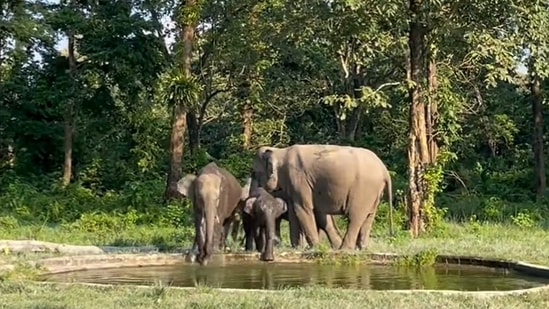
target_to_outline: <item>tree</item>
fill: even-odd
[[[428,149],[425,116],[425,104],[423,101],[423,87],[426,61],[424,53],[425,48],[425,24],[422,0],[409,0],[409,8],[411,17],[409,24],[409,41],[410,59],[409,78],[411,86],[409,94],[410,106],[409,123],[410,127],[408,151],[409,210],[410,212],[410,229],[413,236],[417,237],[424,228],[422,205],[425,201],[423,180],[423,175],[425,172],[426,166],[431,160]]]
[[[180,49],[177,54],[177,67],[169,82],[170,84],[166,92],[166,97],[169,101],[170,107],[172,111],[172,124],[170,137],[169,158],[170,156],[165,197],[169,199],[179,196],[176,186],[177,182],[181,177],[182,171],[182,161],[184,150],[184,138],[188,123],[188,113],[197,100],[199,93],[199,88],[196,83],[196,79],[193,77],[192,70],[193,45],[195,40],[195,29],[200,19],[201,9],[201,0],[188,0],[180,2],[176,16],[176,20],[179,31]]]

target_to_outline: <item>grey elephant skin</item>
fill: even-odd
[[[341,244],[341,234],[337,227],[335,220],[331,215],[320,214],[315,211],[315,219],[319,233],[322,230],[328,238],[333,249],[338,249]],[[254,250],[254,242],[257,250],[263,246],[260,239],[257,236],[255,232],[255,218],[246,213],[243,212],[241,217],[245,235],[245,250],[250,251]],[[281,238],[280,227],[282,219],[289,221],[288,210],[275,219],[275,245],[281,242]],[[257,195],[258,186],[256,181],[252,182],[252,178],[248,178],[244,187],[243,188],[243,199],[246,198],[245,192],[249,191],[248,196],[252,196]],[[281,190],[277,190],[269,193],[274,197],[290,204],[291,200],[288,195]],[[299,234],[300,236],[297,243],[292,243],[292,247],[299,247],[303,241],[302,240],[303,233],[299,227]],[[324,234],[319,234],[320,237]]]
[[[242,196],[242,188],[239,182],[230,172],[213,162],[206,165],[198,171],[197,175],[189,174],[179,180],[177,184],[177,189],[182,195],[189,198],[193,204],[195,228],[195,247],[198,247],[198,254],[196,260],[202,265],[206,265],[211,255],[216,251],[223,248],[227,234]]]
[[[327,215],[344,215],[350,220],[339,250],[353,250],[357,245],[359,249],[367,247],[371,230],[378,207],[386,188],[390,210],[389,214],[391,235],[393,234],[392,203],[392,186],[390,174],[382,160],[371,150],[357,147],[332,145],[301,145],[298,144],[283,148],[262,146],[258,149],[254,157],[253,166],[251,192],[257,187],[263,187],[269,192],[281,190],[292,199],[288,206],[288,212],[292,245],[299,241],[299,227],[302,229],[310,246],[314,247],[319,243],[319,237],[315,220],[315,213]]]
[[[287,203],[281,198],[275,197],[262,188],[258,188],[254,194],[248,197],[243,208],[243,214],[253,220],[249,231],[254,236],[257,248],[261,254],[260,259],[264,261],[274,261],[274,243],[276,236],[276,221],[281,215],[287,211]]]

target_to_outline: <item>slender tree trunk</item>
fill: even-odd
[[[196,154],[198,150],[200,147],[200,130],[198,120],[195,111],[189,109],[186,115],[188,128],[189,144],[189,149],[191,153],[192,154]]]
[[[250,149],[253,130],[253,109],[250,100],[246,100],[246,102],[243,106],[242,110],[243,130],[243,148],[244,150],[248,150]]]
[[[408,151],[409,195],[409,228],[413,237],[417,237],[425,228],[424,214],[422,213],[424,201],[424,181],[423,177],[425,166],[428,162],[429,156],[427,142],[425,114],[425,106],[422,96],[422,89],[424,66],[424,31],[419,19],[421,3],[421,0],[410,0],[409,4],[412,15],[409,33],[410,67],[409,77],[414,84],[409,91],[410,103],[409,122],[410,126]]]
[[[357,107],[352,111],[349,119],[345,122],[346,127],[345,132],[344,130],[345,136],[344,136],[349,142],[353,142],[356,140],[358,128],[361,122],[363,111],[361,107]]]
[[[431,58],[429,62],[428,79],[428,100],[425,111],[426,117],[426,127],[428,143],[429,157],[429,162],[432,163],[436,162],[436,160],[438,153],[439,147],[437,143],[437,139],[435,135],[437,123],[438,107],[436,94],[438,89],[437,70],[436,60],[435,60],[433,55],[431,53]]]
[[[536,188],[536,196],[538,200],[544,197],[546,188],[546,180],[544,160],[543,119],[543,104],[542,106],[543,98],[541,93],[540,78],[533,65],[534,61],[532,58],[530,68],[530,88],[534,123],[533,142],[534,164],[535,168]]]
[[[340,138],[347,141],[352,142],[356,140],[358,128],[361,122],[364,110],[360,107],[357,107],[351,110],[346,111],[347,115],[346,119],[342,120],[338,118],[336,112],[336,119],[338,131]],[[361,87],[364,86],[363,72],[354,64],[352,70],[352,76],[346,80],[347,86],[347,94],[351,97],[356,100],[360,99],[362,95]]]
[[[361,121],[363,113],[363,109],[360,107],[356,107],[352,112],[346,123],[346,137],[348,141],[353,142],[356,140],[357,134],[357,130]],[[362,88],[364,84],[363,74],[361,70],[355,67],[352,82],[353,87],[352,92],[353,97],[357,100],[362,98]]]
[[[72,96],[67,100],[64,115],[64,162],[62,182],[63,187],[67,186],[71,181],[73,170],[72,164],[73,158],[73,140],[75,129],[75,121],[74,108],[76,93],[76,69],[75,46],[75,35],[73,31],[69,31],[68,36],[68,50],[69,72],[72,86]]]
[[[172,120],[172,124],[170,140],[170,147],[169,151],[170,155],[169,168],[167,178],[167,184],[165,194],[165,199],[175,198],[180,196],[176,189],[177,181],[181,178],[182,172],[182,161],[184,150],[184,138],[187,127],[187,106],[184,105],[184,102],[179,102],[173,107]],[[178,62],[181,67],[181,73],[190,78],[192,73],[191,68],[193,42],[195,34],[195,25],[179,21],[180,37],[183,42],[183,51],[181,55],[182,58]],[[196,0],[187,0],[180,3],[180,10],[182,11],[186,8],[193,8],[196,4]]]

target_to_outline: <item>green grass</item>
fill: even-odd
[[[136,226],[123,230],[103,230],[93,233],[75,230],[71,230],[61,227],[31,225],[18,227],[14,229],[0,229],[0,239],[21,240],[27,240],[29,239],[59,243],[64,243],[76,245],[117,246],[149,246],[153,245],[158,247],[162,250],[173,250],[182,247],[186,248],[192,245],[191,241],[192,237],[189,229],[179,229],[171,227],[143,226]]]
[[[356,291],[336,289],[312,288],[277,291],[273,293],[249,292],[236,293],[202,288],[192,291],[169,289],[158,287],[143,289],[128,287],[93,287],[57,285],[46,285],[18,282],[0,283],[1,299],[0,308],[40,308],[44,309],[71,308],[85,309],[108,308],[213,308],[353,308],[460,308],[547,308],[549,304],[549,293],[536,293],[525,296],[483,297],[418,293],[414,294],[394,294],[378,291]]]
[[[222,305],[239,308],[318,308],[335,305],[339,308],[396,308],[400,306],[407,308],[545,308],[549,306],[549,292],[530,294],[526,296],[513,296],[482,298],[467,296],[432,294],[394,295],[379,291],[358,291],[321,288],[317,287],[294,290],[284,290],[273,293],[250,292],[232,293],[202,288],[192,291],[186,291],[154,287],[150,289],[142,289],[120,286],[111,288],[41,284],[28,281],[24,275],[19,276],[13,275],[0,277],[0,308],[217,308]],[[549,231],[537,228],[528,229],[510,225],[482,224],[477,223],[459,224],[448,223],[444,229],[417,239],[410,239],[407,233],[403,232],[393,239],[388,239],[386,230],[380,229],[374,233],[368,252],[388,252],[411,255],[427,251],[434,251],[440,254],[471,255],[489,258],[503,258],[549,265]],[[28,239],[84,245],[157,245],[169,250],[187,248],[191,245],[188,233],[174,228],[147,227],[143,226],[110,233],[104,232],[96,234],[66,230],[62,228],[29,226],[0,231],[0,239]],[[0,265],[45,257],[45,254],[29,254],[20,256],[10,255],[0,255]],[[287,236],[282,236],[287,243]]]

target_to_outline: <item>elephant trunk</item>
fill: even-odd
[[[202,266],[203,265],[207,264],[208,260],[213,252],[214,244],[215,218],[216,220],[217,205],[213,204],[217,201],[210,201],[206,203],[204,211],[205,213],[206,233],[206,240],[204,246],[204,251],[203,258],[201,262]]]
[[[254,175],[251,179],[250,177],[250,182],[248,192],[248,197],[255,196],[257,191],[259,187],[258,179]]]
[[[262,260],[267,261],[273,261],[274,259],[274,251],[275,227],[275,217],[272,213],[268,213],[267,215],[266,213],[265,228],[265,239],[266,241],[263,254],[262,255]]]

